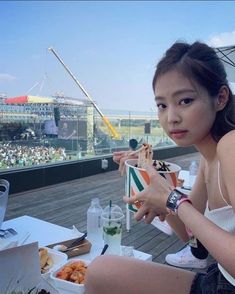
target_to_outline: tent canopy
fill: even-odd
[[[21,96],[10,98],[5,99],[5,103],[8,104],[19,104],[36,103],[40,104],[47,103],[54,103],[54,98],[49,97],[45,97],[35,96],[27,95],[25,96]]]
[[[235,45],[231,45],[233,46],[227,46],[214,48],[217,54],[222,61],[225,67],[228,77],[228,81],[234,83],[235,81]]]

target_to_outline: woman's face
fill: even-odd
[[[196,82],[192,84],[188,78],[176,70],[171,70],[158,78],[155,85],[155,97],[158,110],[159,121],[165,131],[170,138],[174,140],[177,145],[182,146],[187,146],[200,144],[205,139],[210,136],[210,131],[215,119],[216,113],[216,107],[217,99],[213,99],[204,88],[197,84]]]

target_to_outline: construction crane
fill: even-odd
[[[104,123],[108,128],[109,132],[110,131],[112,138],[118,140],[120,139],[120,135],[112,125],[106,116],[105,117],[99,108],[88,93],[81,84],[71,71],[65,64],[56,51],[51,47],[49,47],[48,50],[52,52],[60,62],[79,87],[80,89],[92,104],[97,111],[101,117]]]

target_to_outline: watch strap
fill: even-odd
[[[166,205],[167,211],[172,214],[177,214],[178,206],[179,208],[180,204],[186,201],[190,202],[192,204],[191,200],[189,199],[187,195],[186,195],[180,191],[176,189],[175,189],[173,190],[172,190],[168,197]]]
[[[176,210],[177,210],[178,213],[178,209],[181,204],[186,201],[189,202],[192,206],[192,201],[187,197],[183,197],[185,198],[182,198],[178,201]]]

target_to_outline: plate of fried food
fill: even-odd
[[[89,265],[90,261],[81,259],[72,259],[56,270],[51,273],[50,277],[53,281],[53,283],[58,290],[64,293],[77,293],[81,294],[85,293],[85,290],[84,281],[88,265]]]
[[[59,252],[55,250],[45,247],[40,247],[39,250],[39,257],[40,261],[41,273],[44,278],[48,278],[51,272],[55,270],[67,261],[68,257],[65,253]]]

